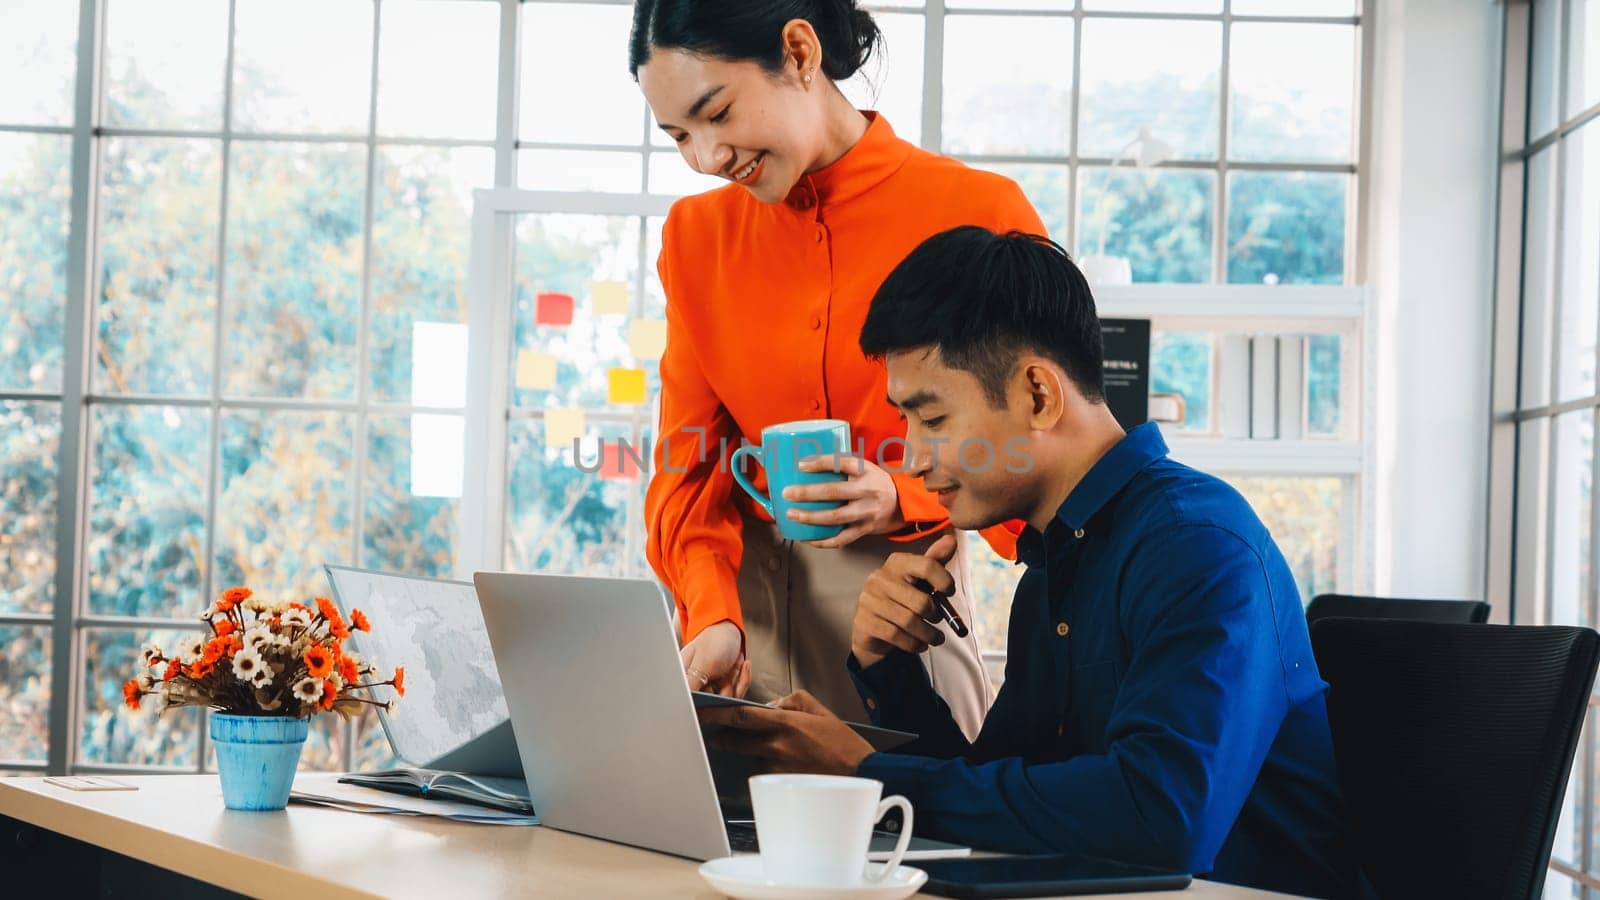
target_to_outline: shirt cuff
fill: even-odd
[[[688,558],[684,571],[677,580],[679,588],[675,593],[680,619],[684,623],[683,642],[688,643],[707,627],[722,621],[731,621],[743,631],[742,616],[737,587],[737,570],[725,556],[711,552],[703,552]]]
[[[926,670],[916,656],[895,650],[871,666],[862,667],[853,653],[847,659],[847,669],[874,725],[881,725],[885,703],[892,705],[917,687],[916,680],[927,683]]]
[[[936,769],[945,764],[944,760],[885,752],[874,752],[863,759],[857,770],[857,776],[878,780],[884,784],[883,795],[898,794],[907,797],[914,809],[921,805],[927,786],[937,781]]]

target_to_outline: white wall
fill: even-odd
[[[1375,39],[1366,202],[1365,280],[1373,287],[1378,331],[1369,394],[1376,422],[1371,494],[1374,592],[1382,596],[1480,598],[1484,596],[1488,476],[1488,435],[1496,172],[1495,139],[1498,109],[1501,6],[1482,0],[1373,0],[1369,4]]]

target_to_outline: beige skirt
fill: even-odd
[[[908,542],[895,542],[881,536],[867,536],[842,549],[821,549],[782,538],[774,524],[745,517],[744,550],[738,585],[751,670],[750,698],[764,702],[804,688],[846,721],[870,721],[846,666],[855,611],[866,580],[894,552],[923,552],[939,535]],[[946,627],[946,642],[921,655],[933,688],[943,698],[968,739],[975,738],[994,695],[973,633],[959,639]],[[957,554],[948,566],[958,587],[952,602],[967,624],[975,623],[968,587],[964,550],[959,541]]]

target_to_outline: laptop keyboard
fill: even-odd
[[[734,822],[727,822],[726,827],[729,845],[732,852],[758,852],[759,848],[756,829],[753,824]]]

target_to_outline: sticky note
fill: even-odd
[[[586,430],[585,413],[582,408],[565,408],[561,409],[549,409],[544,412],[546,446],[552,448],[570,448],[575,440],[582,438]]]
[[[626,441],[602,442],[602,457],[599,475],[602,480],[636,480],[640,474],[640,461],[642,455],[639,448]]]
[[[520,350],[517,355],[516,376],[516,388],[528,390],[548,390],[556,387],[557,371],[557,359],[555,355],[538,351]]]
[[[591,297],[592,307],[596,315],[625,315],[628,311],[628,286],[626,282],[618,281],[594,281],[591,285]]]
[[[567,294],[552,292],[544,292],[536,294],[536,312],[535,323],[539,325],[567,326],[572,323],[575,304],[574,298]]]
[[[628,339],[631,353],[637,359],[659,359],[664,352],[667,340],[667,326],[665,320],[636,319],[630,325]]]
[[[614,368],[608,371],[608,399],[610,403],[621,405],[643,405],[647,398],[646,373],[641,369]]]

